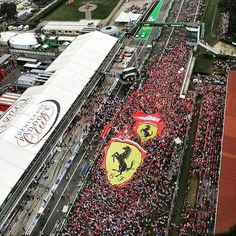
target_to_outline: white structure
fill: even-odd
[[[19,180],[24,172],[38,153],[50,135],[56,128],[58,124],[66,114],[68,110],[104,60],[117,41],[117,39],[97,31],[77,37],[67,48],[48,68],[45,72],[54,72],[53,74],[44,85],[27,89],[17,101],[6,113],[0,120],[0,206],[2,204],[12,189]]]
[[[32,8],[31,8],[24,10],[20,11],[17,15],[17,18],[23,20],[28,16],[30,15],[32,10],[35,10]]]
[[[136,14],[131,12],[125,13],[127,12],[121,12],[117,18],[116,18],[115,22],[118,23],[128,23],[133,21],[137,21],[140,18],[141,14]]]
[[[116,36],[119,32],[119,29],[115,26],[106,26],[104,27],[100,30],[101,32],[112,36]]]
[[[174,139],[174,142],[178,145],[182,143],[181,139],[178,137]]]
[[[36,39],[34,33],[22,33],[12,37],[9,42],[10,42],[10,46],[13,48],[19,49],[23,49],[28,50],[32,48],[38,44]]]
[[[34,74],[30,74],[26,73],[28,74],[24,74],[18,78],[17,82],[17,86],[28,87],[33,86],[35,84],[35,80],[36,80],[38,76]]]
[[[6,46],[8,41],[14,36],[18,34],[14,32],[5,31],[7,32],[1,32],[0,35],[0,45],[2,45]]]
[[[81,33],[86,33],[94,31],[97,29],[98,25],[100,22],[100,20],[83,20],[85,19],[78,21],[50,21],[42,28],[45,34],[67,35],[78,35]]]
[[[76,37],[70,36],[59,36],[58,39],[59,42],[73,42],[71,41],[75,40]]]

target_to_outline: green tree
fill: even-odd
[[[219,8],[221,12],[228,12],[229,14],[229,33],[228,31],[230,38],[231,36],[233,40],[236,40],[236,1],[234,0],[220,0],[219,4]]]
[[[11,2],[12,3],[6,3],[6,2],[2,4],[0,10],[0,14],[2,15],[6,15],[7,18],[10,19],[14,18],[16,16],[17,12],[15,3]]]

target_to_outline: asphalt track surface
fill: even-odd
[[[46,210],[31,234],[32,236],[45,235],[50,235],[54,230],[57,231],[57,227],[55,225],[61,226],[58,220],[61,219],[61,220],[65,219],[65,214],[61,211],[65,205],[70,205],[72,200],[78,194],[86,180],[85,178],[80,175],[81,170],[84,163],[92,163],[95,157],[93,153],[94,150],[103,147],[103,143],[99,142],[100,138],[100,133],[96,133],[96,131],[92,131],[84,141],[82,146],[80,149],[66,175],[70,176],[69,179],[63,178],[60,184],[55,193],[53,199],[49,203]],[[123,88],[123,85],[119,82],[111,97],[121,96],[122,98],[125,94],[127,90]],[[90,145],[93,145],[93,150],[89,149]]]
[[[153,27],[141,27],[137,34],[135,35],[136,39],[140,40],[144,40],[144,41],[148,40],[150,36],[153,29]],[[158,17],[165,0],[160,0],[159,2],[148,18],[147,22],[148,21],[155,21]]]

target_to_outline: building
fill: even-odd
[[[54,62],[46,69],[46,73],[52,74],[48,80],[42,85],[28,88],[0,120],[0,213],[5,206],[11,207],[13,199],[17,197],[17,202],[21,196],[15,192],[20,183],[24,181],[25,174],[32,166],[34,161],[39,157],[45,161],[48,156],[41,156],[44,150],[44,146],[55,132],[63,120],[68,119],[68,112],[83,90],[88,88],[88,84],[105,59],[116,44],[117,38],[96,31],[84,35],[78,36]],[[0,229],[3,228],[7,218],[1,220]],[[21,194],[26,190],[24,189]]]
[[[120,31],[119,31],[118,27],[114,26],[106,26],[104,27],[100,30],[103,34],[104,33],[112,36],[117,36],[118,35]]]
[[[17,80],[16,85],[17,87],[22,88],[27,88],[35,85],[36,81],[36,79],[39,77],[35,74],[26,73],[26,74],[21,75]]]
[[[18,49],[29,50],[35,47],[38,43],[37,39],[36,38],[34,33],[22,33],[15,36],[11,37],[9,44],[11,48]]]
[[[115,19],[115,23],[128,23],[136,21],[140,19],[141,18],[141,14],[134,13],[130,12],[121,12],[117,18]]]
[[[228,77],[227,90],[226,105],[224,125],[223,139],[222,156],[220,168],[220,178],[219,185],[217,206],[216,219],[215,233],[221,233],[229,231],[231,227],[236,226],[236,170],[235,172],[236,164],[236,132],[235,134],[236,126],[236,111],[235,107],[236,91],[236,71],[230,71]],[[230,235],[235,235],[234,233]]]
[[[17,35],[17,33],[13,32],[5,31],[7,32],[1,32],[0,35],[0,45],[7,46],[9,41],[13,36]]]
[[[2,114],[8,110],[16,101],[21,95],[20,94],[12,93],[7,92],[0,96],[0,114]]]
[[[5,54],[0,57],[0,82],[2,81],[10,74],[15,70],[16,66],[15,58],[10,54]]]
[[[52,35],[78,35],[82,33],[86,33],[91,32],[97,30],[100,20],[83,20],[85,19],[78,21],[49,21],[42,29],[42,30],[45,34]]]

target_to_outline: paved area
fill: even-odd
[[[125,12],[126,10],[134,5],[138,7],[142,7],[145,3],[149,4],[146,6],[149,7],[152,2],[152,0],[131,0],[128,2],[126,2],[122,1],[124,2],[118,10],[114,15],[110,21],[109,24],[111,25],[115,25],[115,19],[119,16],[121,12]],[[123,27],[123,24],[119,24],[121,25],[116,25],[121,28]]]
[[[92,19],[91,14],[92,16],[92,11],[94,11],[97,7],[97,5],[95,4],[87,4],[85,5],[80,7],[78,10],[82,12],[85,12],[85,18],[86,20],[90,20]]]
[[[82,145],[74,159],[73,164],[68,170],[66,174],[67,178],[63,178],[62,182],[61,182],[53,196],[55,197],[50,201],[44,214],[40,219],[34,230],[31,235],[49,235],[55,229],[54,225],[58,226],[55,228],[60,228],[60,223],[62,223],[65,218],[65,213],[63,213],[63,207],[67,206],[71,207],[74,200],[84,184],[86,180],[86,176],[83,176],[82,173],[83,166],[87,163],[92,166],[95,159],[94,153],[99,153],[100,148],[102,147],[102,143],[98,141],[100,141],[99,133],[91,129],[87,137],[84,141]],[[104,86],[101,87],[103,92],[107,93],[110,88],[112,80],[108,76],[108,80],[106,80]],[[118,94],[120,90],[114,90],[114,93]],[[99,94],[96,95],[93,97],[97,97]]]
[[[148,40],[151,34],[153,28],[151,27],[141,27],[137,34],[135,36],[137,39],[142,40]],[[150,15],[147,20],[150,21],[156,21],[156,20],[158,17],[162,7],[165,0],[160,0],[160,1]]]

